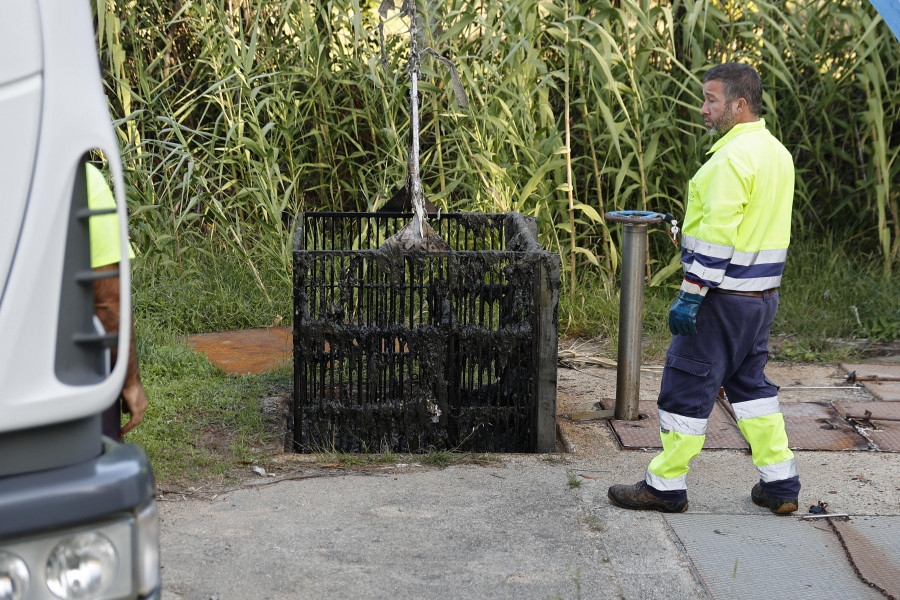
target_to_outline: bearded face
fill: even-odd
[[[726,102],[724,110],[718,117],[708,116],[706,125],[708,133],[714,136],[723,135],[729,131],[735,124],[735,119],[730,104]]]
[[[707,131],[712,135],[721,135],[726,133],[736,124],[737,119],[733,113],[732,102],[727,101],[722,81],[712,80],[704,84],[703,91],[704,103],[701,109],[701,113],[704,118]]]

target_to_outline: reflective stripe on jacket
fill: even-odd
[[[789,243],[794,183],[794,169],[790,152],[766,129],[764,118],[754,122],[737,124],[715,143],[709,152],[711,156],[690,181],[687,207],[682,234],[682,264],[686,278],[713,288],[749,291],[770,289],[780,285]]]

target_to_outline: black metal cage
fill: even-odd
[[[537,241],[535,219],[516,214],[449,214],[427,219],[432,228],[450,246],[450,250],[409,249],[387,240],[411,220],[412,215],[392,213],[303,213],[299,219],[294,246],[294,450],[299,451],[387,451],[412,452],[433,449],[454,449],[484,452],[547,452],[555,450],[555,422],[559,256],[542,250]]]

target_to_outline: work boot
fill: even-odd
[[[608,491],[608,497],[613,504],[623,508],[635,510],[653,510],[670,513],[678,513],[686,511],[688,507],[688,501],[670,501],[662,499],[654,495],[645,487],[644,482],[641,481],[633,485],[620,484],[611,486]]]
[[[762,488],[761,483],[756,483],[751,491],[751,498],[754,503],[759,506],[769,508],[773,513],[780,514],[788,514],[798,509],[798,498],[776,498],[768,495]]]

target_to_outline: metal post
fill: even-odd
[[[621,420],[637,420],[640,390],[641,344],[644,297],[644,281],[645,259],[647,248],[647,225],[625,223],[620,304],[616,400],[615,411],[615,418]]]
[[[637,420],[639,416],[639,403],[642,327],[644,295],[644,272],[646,265],[648,225],[668,221],[672,223],[670,234],[674,237],[677,233],[677,223],[671,215],[645,211],[614,211],[605,214],[607,223],[624,223],[624,239],[620,306],[616,404],[614,410],[591,411],[571,414],[570,419],[579,421],[614,417],[619,420]]]

